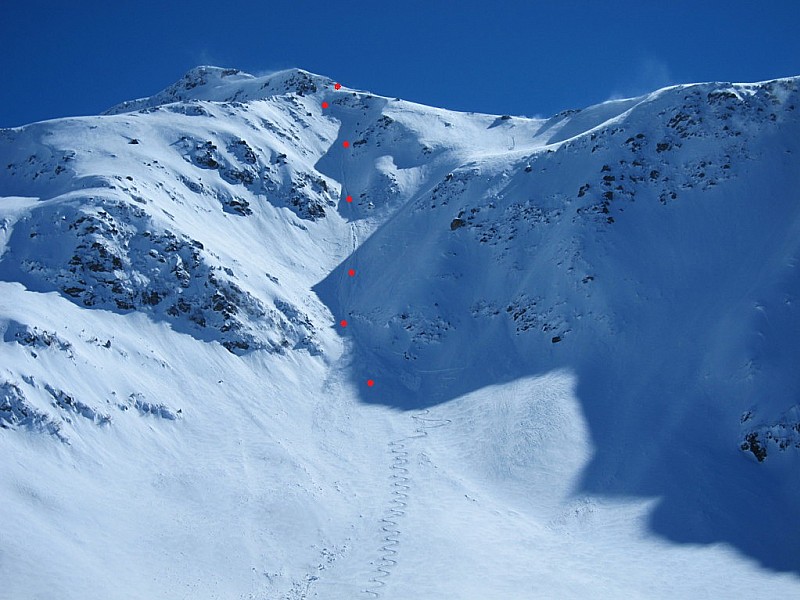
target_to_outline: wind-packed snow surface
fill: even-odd
[[[47,121],[0,133],[0,597],[54,599],[180,598],[305,599],[751,598],[800,596],[800,312],[800,98],[798,77],[760,83],[681,85],[544,119],[457,113],[356,91],[298,69],[258,78],[230,69],[199,67],[156,96],[122,104],[101,116]]]

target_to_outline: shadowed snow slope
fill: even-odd
[[[101,116],[54,120],[0,132],[0,497],[7,508],[0,538],[0,576],[11,598],[339,598],[740,597],[800,594],[799,372],[800,120],[798,77],[754,84],[713,83],[677,86],[544,119],[456,113],[353,90],[298,69],[258,78],[232,69],[200,66],[157,95],[121,104]]]

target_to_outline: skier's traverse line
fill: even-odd
[[[385,581],[391,573],[391,569],[396,566],[401,531],[398,521],[406,514],[411,486],[408,443],[416,439],[424,438],[429,435],[428,430],[445,426],[451,423],[450,419],[426,418],[430,411],[427,409],[411,417],[418,424],[413,435],[390,441],[387,446],[393,456],[390,479],[393,479],[390,505],[380,522],[384,540],[378,551],[380,556],[376,568],[376,573],[369,581],[370,585],[361,591],[375,598],[380,597],[380,589],[386,585]]]
[[[448,425],[452,422],[448,419],[427,418],[430,411],[427,409],[411,416],[416,425],[414,434],[390,441],[388,446],[392,459],[390,467],[391,492],[389,506],[380,522],[383,535],[382,545],[378,549],[379,557],[373,577],[369,581],[369,585],[361,592],[377,598],[381,595],[379,590],[386,585],[385,581],[397,563],[401,530],[398,522],[406,514],[412,482],[409,467],[409,443],[416,439],[428,437],[428,430]],[[344,164],[344,158],[339,162],[342,188],[348,203],[351,201],[350,191],[347,187]],[[349,228],[353,247],[351,256],[354,256],[358,244],[356,222],[352,220]],[[355,277],[356,272],[351,266],[347,273],[350,278]],[[373,379],[367,379],[367,387],[373,387],[375,383]],[[346,149],[350,147],[349,141],[345,140],[341,145]],[[327,109],[330,104],[326,101],[322,101],[322,108]],[[333,86],[337,90],[341,89],[341,85],[337,83]],[[342,320],[341,325],[346,327],[346,321]],[[346,278],[342,276],[342,284]]]

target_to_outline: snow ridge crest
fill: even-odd
[[[257,77],[238,69],[205,65],[192,68],[177,81],[153,96],[123,102],[108,109],[102,114],[113,115],[148,109],[175,102],[198,101],[228,102],[258,100],[288,93],[303,95],[316,92],[326,85],[332,83],[329,79],[298,68],[293,68]]]

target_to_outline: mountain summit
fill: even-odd
[[[327,78],[315,75],[301,69],[291,69],[275,73],[268,76],[256,77],[238,70],[209,66],[199,66],[189,71],[178,81],[152,97],[125,102],[108,110],[103,114],[117,114],[151,108],[176,102],[199,101],[209,101],[227,103],[260,100],[275,96],[291,93],[301,96],[314,93],[324,88],[332,87],[335,83]]]
[[[709,83],[675,86],[542,119],[453,112],[356,90],[296,68],[261,77],[203,65],[154,96],[122,103],[97,116],[53,120],[0,131],[0,492],[7,513],[0,545],[0,576],[11,597],[441,598],[741,597],[800,593],[800,489],[795,475],[800,455],[798,264],[800,257],[800,77],[751,84]]]

